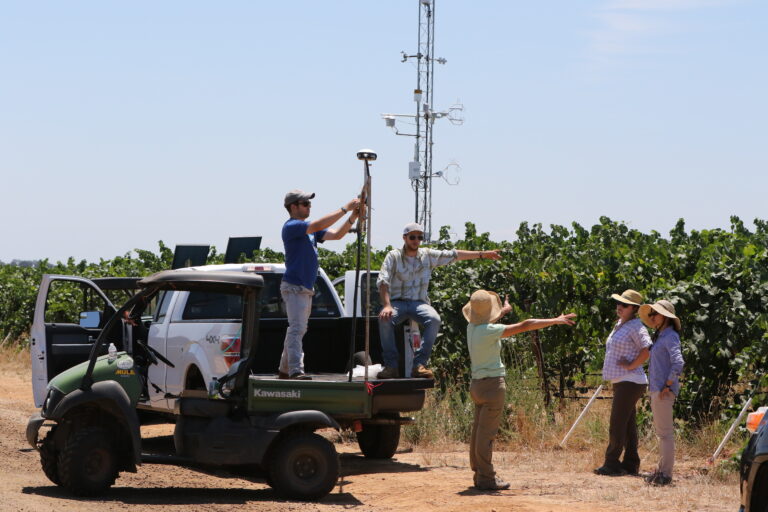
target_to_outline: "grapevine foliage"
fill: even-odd
[[[443,227],[434,247],[442,249],[486,250],[501,249],[504,258],[499,261],[462,261],[434,270],[430,291],[431,301],[443,318],[443,327],[430,362],[445,385],[467,381],[469,365],[465,339],[466,323],[460,311],[474,290],[485,288],[508,296],[514,310],[504,319],[505,324],[531,317],[547,318],[566,312],[577,312],[578,322],[574,328],[553,327],[539,332],[547,375],[565,385],[585,381],[585,376],[599,372],[604,354],[604,342],[615,318],[615,306],[609,295],[631,288],[641,291],[649,303],[666,297],[675,305],[683,327],[681,335],[686,366],[679,408],[687,409],[688,417],[704,417],[725,413],[745,400],[745,395],[758,384],[768,359],[768,221],[754,220],[755,229],[751,232],[738,217],[732,217],[730,228],[686,232],[682,219],[666,237],[657,232],[644,233],[603,216],[590,230],[574,222],[570,227],[520,224],[515,241],[493,241],[487,233],[478,233],[473,223],[466,223],[464,238],[451,242],[448,227]],[[31,323],[38,283],[43,273],[96,277],[113,276],[144,276],[170,267],[173,252],[160,241],[158,251],[140,250],[96,263],[70,260],[53,264],[45,259],[32,266],[0,264],[0,339],[22,340]],[[321,265],[332,279],[355,267],[356,244],[350,243],[340,253],[319,249]],[[505,347],[503,354],[506,364],[531,364],[527,333]],[[281,262],[284,254],[265,248],[242,261]],[[371,253],[372,267],[378,269],[389,247]],[[212,248],[208,263],[222,263],[224,257]]]

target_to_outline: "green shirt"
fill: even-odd
[[[501,360],[501,339],[505,326],[501,324],[473,324],[469,323],[467,329],[467,341],[471,363],[471,371],[473,379],[480,379],[490,377],[497,377],[506,376],[505,368]]]

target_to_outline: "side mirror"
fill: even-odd
[[[101,318],[101,312],[97,311],[88,311],[80,313],[80,319],[79,323],[80,327],[87,328],[98,328],[100,324]]]

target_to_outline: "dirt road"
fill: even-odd
[[[582,512],[603,510],[614,512],[641,510],[666,511],[732,511],[738,508],[738,487],[734,477],[722,481],[698,474],[692,461],[682,461],[675,486],[666,488],[653,488],[634,477],[609,478],[592,475],[589,470],[595,460],[593,454],[574,452],[498,452],[495,459],[501,475],[510,480],[512,487],[508,491],[486,493],[473,490],[465,446],[439,449],[401,449],[393,460],[376,462],[363,459],[353,442],[339,442],[343,479],[331,494],[318,503],[280,501],[266,484],[222,474],[204,474],[180,468],[157,465],[142,465],[136,474],[123,472],[110,492],[98,499],[75,499],[47,480],[40,468],[38,453],[27,445],[24,434],[27,419],[35,410],[32,403],[29,371],[4,363],[0,368],[0,510],[5,511],[180,511],[184,512],[250,510],[287,512],[292,511],[458,511]],[[164,436],[171,432],[167,426],[146,427],[145,436]]]

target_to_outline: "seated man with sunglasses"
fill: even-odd
[[[409,223],[404,227],[403,234],[404,244],[403,248],[390,251],[385,258],[377,282],[382,305],[382,309],[379,315],[379,328],[385,368],[378,374],[377,379],[386,379],[399,378],[398,361],[398,351],[395,344],[395,327],[408,319],[416,320],[423,328],[421,347],[415,352],[411,378],[434,378],[432,371],[426,368],[432,349],[441,325],[441,317],[430,304],[427,294],[432,269],[458,260],[481,259],[500,260],[499,250],[484,251],[440,250],[420,248],[420,243],[424,240],[423,227],[417,223]]]
[[[279,377],[311,381],[311,377],[304,375],[302,338],[306,332],[314,293],[314,285],[319,269],[317,244],[329,240],[340,240],[349,230],[359,215],[360,200],[356,198],[332,212],[312,222],[307,220],[310,214],[311,200],[316,194],[296,190],[292,190],[285,195],[284,205],[290,216],[282,228],[282,238],[285,250],[286,267],[280,289],[287,313],[288,325],[279,367]],[[348,220],[335,230],[328,228],[347,214],[348,210],[352,212]]]

